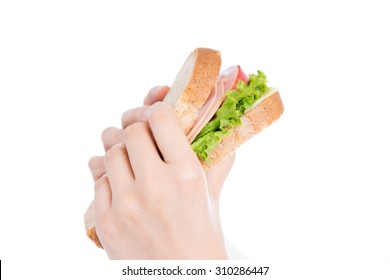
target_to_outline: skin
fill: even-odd
[[[144,106],[126,111],[122,116],[122,129],[109,127],[102,132],[102,141],[106,152],[105,156],[97,156],[90,159],[89,165],[95,185],[95,197],[94,202],[96,229],[98,236],[110,259],[227,259],[219,215],[219,198],[223,183],[229,172],[234,160],[233,155],[206,173],[198,160],[180,126],[173,110],[170,106],[160,102],[168,91],[168,86],[152,88],[144,100]]]

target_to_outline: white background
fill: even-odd
[[[3,261],[3,273],[9,279],[39,279],[65,279],[78,274],[99,279],[100,271],[107,265],[105,253],[94,246],[84,235],[83,214],[93,196],[93,184],[86,164],[91,156],[103,154],[99,133],[107,126],[119,126],[122,111],[141,105],[144,96],[153,85],[171,84],[187,55],[196,47],[208,47],[220,50],[223,58],[222,69],[239,63],[249,74],[260,68],[267,74],[270,85],[278,87],[285,105],[285,113],[279,121],[239,149],[235,165],[224,187],[221,208],[224,231],[227,239],[247,257],[273,266],[273,279],[387,279],[390,267],[390,215],[389,190],[390,184],[389,87],[390,75],[389,10],[383,1],[189,1],[1,1],[0,6],[0,176],[0,257]]]

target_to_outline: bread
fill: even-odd
[[[252,137],[260,132],[274,122],[282,115],[284,108],[279,92],[275,90],[268,95],[255,107],[241,117],[241,125],[233,129],[227,137],[223,138],[221,142],[209,155],[210,159],[209,163],[202,161],[203,169],[208,170],[222,161],[231,154],[241,145]]]
[[[84,215],[84,222],[87,235],[99,248],[103,248],[97,235],[95,225],[94,205],[94,201],[92,201],[85,214]]]
[[[218,51],[206,48],[197,48],[190,54],[178,74],[168,93],[163,101],[174,107],[180,123],[186,135],[194,125],[198,118],[198,114],[200,109],[207,99],[214,86],[214,84],[219,74],[221,63],[220,51]]]

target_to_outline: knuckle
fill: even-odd
[[[109,184],[108,177],[105,173],[102,177],[101,177],[96,181],[94,186],[95,190],[100,189],[98,188],[102,188]]]
[[[126,152],[126,149],[124,143],[119,143],[110,148],[106,153],[104,160],[107,161],[107,160],[109,161],[114,158],[115,158],[120,155]]]
[[[128,126],[130,121],[131,116],[134,114],[134,109],[129,109],[131,110],[126,111],[122,114],[121,119],[122,127],[124,128]]]
[[[173,108],[167,104],[161,102],[157,102],[156,105],[153,105],[153,109],[150,111],[149,116],[149,120],[152,121],[160,122],[161,121],[166,121],[172,117],[173,115]]]
[[[147,131],[147,124],[143,122],[137,122],[127,127],[124,131],[124,135],[127,137],[134,135],[136,135],[143,132]]]
[[[197,186],[204,183],[205,182],[205,178],[203,172],[202,172],[196,168],[189,166],[188,167],[184,167],[182,171],[180,172],[180,176],[176,176],[179,183],[185,186]]]
[[[121,118],[122,128],[125,128],[137,122],[144,122],[146,121],[145,110],[147,110],[148,106],[142,106],[144,107],[139,107],[130,109],[122,114]]]

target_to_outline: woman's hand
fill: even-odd
[[[228,159],[205,174],[198,160],[181,129],[172,108],[166,104],[154,102],[163,99],[168,90],[167,86],[152,89],[144,101],[145,106],[127,111],[122,116],[123,131],[112,127],[103,131],[102,140],[107,152],[105,156],[92,158],[89,163],[95,183],[95,209],[96,229],[100,240],[110,258],[121,259],[222,259],[227,257],[218,212],[218,199],[221,188],[234,160],[234,156]]]

